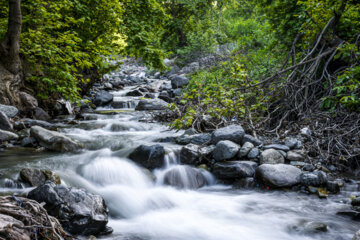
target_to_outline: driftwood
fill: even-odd
[[[51,240],[69,240],[76,239],[64,231],[57,219],[48,215],[46,210],[38,202],[26,198],[11,196],[7,196],[3,197],[0,197],[0,240]]]

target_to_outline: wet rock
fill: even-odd
[[[326,187],[328,191],[334,194],[336,194],[340,192],[340,186],[338,182],[334,181],[329,181],[326,183]]]
[[[81,149],[83,147],[82,146],[73,140],[58,132],[47,130],[39,126],[35,126],[31,127],[30,132],[31,136],[35,138],[40,144],[42,146],[49,150],[60,152],[73,152]]]
[[[113,85],[111,83],[107,82],[105,83],[104,84],[104,89],[107,90],[112,90],[113,89]]]
[[[8,131],[12,131],[13,128],[6,114],[0,111],[0,129],[3,130]]]
[[[311,221],[302,220],[296,225],[291,227],[294,231],[303,233],[308,234],[310,234],[323,233],[328,231],[328,228],[326,224],[321,222],[317,222]]]
[[[263,142],[260,140],[248,134],[245,134],[242,140],[242,144],[241,142],[242,145],[246,143],[247,142],[249,142],[253,144],[254,146],[258,146],[263,145]]]
[[[354,206],[360,206],[360,197],[355,197],[357,198],[353,198],[351,201],[351,205]]]
[[[172,101],[168,93],[169,92],[163,91],[159,94],[158,98],[164,100],[166,102],[171,103]]]
[[[303,168],[306,164],[306,163],[298,161],[290,161],[290,165],[295,166],[301,168]]]
[[[360,219],[360,212],[353,210],[342,210],[344,211],[339,211],[335,214],[342,216],[346,216],[349,217],[353,220],[359,221]]]
[[[303,171],[307,171],[311,172],[315,170],[315,166],[311,164],[305,164],[302,169]]]
[[[305,155],[302,151],[296,150],[292,150],[294,151],[288,151],[286,154],[286,159],[287,159],[291,161],[300,161],[300,162],[305,160]]]
[[[254,178],[252,177],[246,177],[248,178],[243,178],[238,180],[233,183],[233,188],[238,189],[252,189],[256,187],[256,182]]]
[[[148,93],[149,91],[147,88],[141,87],[140,86],[139,91],[140,91],[144,93]]]
[[[214,164],[212,173],[218,178],[221,179],[239,179],[243,178],[252,177],[254,176],[256,167],[257,167],[257,163],[250,161],[227,161],[229,162],[224,162],[216,163]]]
[[[35,138],[31,137],[25,137],[21,140],[20,145],[23,147],[36,147],[37,145],[37,140]]]
[[[281,153],[274,149],[268,149],[264,151],[260,154],[260,164],[275,164],[284,163],[285,161],[285,160]]]
[[[155,144],[157,145],[150,145],[152,146],[145,145],[141,145],[134,150],[128,157],[135,162],[141,165],[146,168],[151,169],[159,168],[163,166],[165,153],[164,147],[159,144]]]
[[[126,92],[126,96],[143,96],[143,94],[140,90],[136,89],[136,90],[131,91],[127,93]]]
[[[25,92],[20,92],[19,95],[21,101],[24,108],[32,110],[37,108],[38,106],[38,102],[36,98],[29,94]]]
[[[290,148],[288,146],[279,144],[270,144],[272,145],[268,145],[264,146],[265,151],[267,149],[271,149],[280,150],[286,152],[290,150]]]
[[[240,149],[238,155],[239,158],[243,158],[246,157],[251,150],[253,147],[254,149],[254,145],[252,143],[248,142],[244,143],[242,147]]]
[[[100,90],[95,96],[95,100],[94,98],[93,103],[97,106],[104,106],[108,104],[112,101],[113,101],[113,95],[108,92],[104,90]]]
[[[317,187],[325,185],[327,181],[327,178],[325,173],[321,171],[315,171],[312,173],[302,173],[300,179],[301,184],[305,186],[312,186]]]
[[[16,130],[20,130],[28,128],[31,128],[33,126],[39,126],[47,129],[55,127],[54,126],[54,125],[45,121],[29,119],[25,118],[20,121],[18,121],[14,123],[14,127]]]
[[[25,168],[20,171],[20,177],[21,181],[28,184],[33,187],[35,187],[43,185],[48,180],[55,183],[56,184],[61,184],[61,182],[60,177],[56,174],[49,170],[43,170],[31,168]]]
[[[147,110],[164,110],[168,109],[168,103],[160,99],[142,99],[138,104],[135,109],[136,110],[140,111]]]
[[[260,150],[258,148],[254,148],[250,150],[247,156],[248,159],[256,159],[260,154]]]
[[[300,181],[301,170],[293,166],[284,164],[261,164],[256,170],[256,178],[264,183],[264,184],[269,185],[275,187],[290,187],[295,185],[299,183]]]
[[[28,193],[28,198],[35,200],[40,203],[45,202],[45,208],[49,214],[57,218],[65,229],[72,234],[85,235],[97,235],[105,231],[107,231],[106,226],[108,222],[108,210],[104,200],[101,196],[89,193],[82,189],[71,188],[61,185],[57,185],[49,181]]]
[[[172,186],[179,188],[192,189],[197,189],[202,187],[208,184],[206,179],[204,175],[202,173],[203,169],[197,169],[192,167],[186,166],[176,166],[166,171],[164,178],[164,184]]]
[[[216,147],[214,151],[213,152],[213,158],[217,161],[228,160],[234,158],[237,154],[239,150],[239,145],[235,144],[235,143],[228,140],[222,140],[224,141],[219,141],[216,145]]]
[[[185,134],[181,136],[176,138],[176,143],[183,145],[189,144],[190,143],[199,145],[204,144],[211,141],[211,135],[206,133],[200,133],[202,134],[186,135]]]
[[[17,134],[13,133],[8,131],[0,130],[0,142],[6,141],[17,140],[19,138]]]
[[[151,99],[155,99],[157,97],[152,93],[148,93],[143,97]]]
[[[38,107],[34,110],[33,117],[37,120],[47,121],[51,119],[51,118],[47,112],[41,108],[39,107]]]
[[[189,79],[184,76],[180,75],[178,76],[171,77],[171,84],[173,89],[180,88],[187,85],[189,83]]]
[[[208,146],[200,148],[200,160],[207,160],[211,159],[212,155],[212,153],[215,149],[216,147],[215,145],[211,145],[209,146]]]
[[[244,129],[239,125],[231,125],[226,127],[215,130],[212,134],[212,143],[216,144],[217,143],[220,141],[224,140],[228,140],[237,143],[241,143],[245,133]]]
[[[4,114],[8,116],[7,117],[11,118],[15,117],[18,113],[19,111],[16,107],[8,105],[4,105],[0,104],[0,111],[4,113],[6,113]]]
[[[352,239],[353,240],[360,240],[360,229],[359,231],[355,233]]]
[[[192,144],[188,144],[181,149],[180,154],[180,162],[184,164],[194,165],[198,164],[200,156],[199,148],[198,145]]]

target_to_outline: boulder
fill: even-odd
[[[176,143],[183,145],[189,144],[190,143],[200,145],[210,142],[211,138],[211,135],[206,133],[200,133],[202,134],[186,135],[185,134],[176,138]]]
[[[220,141],[224,140],[228,140],[237,143],[241,143],[245,133],[244,129],[239,125],[231,125],[226,127],[215,130],[212,134],[212,143],[216,144],[217,143]]]
[[[9,120],[6,114],[0,111],[0,129],[3,130],[8,131],[12,131],[13,128],[12,125]]]
[[[189,83],[189,79],[182,75],[178,75],[178,76],[171,77],[171,85],[173,89],[180,88],[187,85]]]
[[[257,167],[257,163],[250,161],[229,161],[227,162],[222,162],[216,163],[214,164],[212,173],[218,178],[221,179],[239,179],[243,178],[252,177],[254,176],[256,167]]]
[[[39,120],[35,120],[26,118],[19,121],[18,121],[14,123],[14,127],[16,130],[20,130],[28,128],[31,128],[33,126],[38,126],[49,129],[50,128],[54,127],[54,125],[48,122]]]
[[[131,91],[127,93],[126,92],[126,96],[143,96],[143,94],[140,90],[136,89],[136,90]]]
[[[286,154],[286,159],[290,160],[291,161],[300,161],[300,162],[305,160],[305,155],[302,151],[296,150],[291,150],[293,151],[288,151]]]
[[[168,109],[168,103],[160,99],[142,99],[138,104],[135,109],[136,110],[140,111],[149,110],[164,110]]]
[[[356,207],[360,206],[360,196],[357,197],[352,199],[351,201],[351,205],[355,207]]]
[[[275,164],[284,163],[285,161],[285,160],[281,153],[274,149],[268,149],[264,151],[260,154],[260,164]]]
[[[238,145],[233,142],[226,140],[222,141],[219,141],[216,145],[216,147],[214,151],[213,152],[213,158],[217,161],[228,160],[234,158],[237,154],[239,150],[239,145]]]
[[[197,169],[189,166],[175,166],[166,171],[165,175],[164,176],[164,184],[172,186],[179,188],[192,189],[197,189],[202,187],[208,184],[207,180],[203,174],[201,173],[205,170],[201,169]]]
[[[16,134],[8,131],[0,130],[0,142],[7,141],[16,140],[20,137]]]
[[[47,181],[44,185],[40,186],[30,192],[27,197],[40,203],[45,202],[45,208],[49,214],[57,218],[65,229],[72,234],[83,235],[98,235],[105,232],[109,232],[106,226],[108,222],[108,209],[103,198],[100,196],[89,193],[82,189],[70,188]]]
[[[0,111],[6,114],[7,116],[7,117],[11,118],[15,117],[18,113],[19,111],[16,107],[7,105],[4,105],[0,104]]]
[[[245,134],[243,138],[241,143],[242,145],[246,143],[246,142],[250,142],[251,143],[255,146],[258,146],[263,145],[263,142],[260,140],[248,134]]]
[[[256,178],[264,183],[264,184],[269,185],[273,187],[290,187],[300,183],[300,180],[301,170],[293,166],[284,164],[261,164],[256,170]]]
[[[33,117],[37,120],[47,121],[51,119],[51,118],[47,112],[41,108],[40,107],[36,107],[38,108],[35,108],[33,115]]]
[[[248,142],[244,143],[242,147],[240,149],[238,155],[239,158],[243,158],[246,157],[251,150],[252,148],[253,150],[254,146],[252,143]]]
[[[21,140],[20,145],[23,147],[36,147],[37,145],[37,140],[35,138],[31,137],[25,137]]]
[[[300,179],[301,184],[305,186],[312,186],[314,187],[325,186],[327,182],[327,178],[326,173],[325,173],[322,171],[315,171],[311,173],[302,173]]]
[[[249,152],[247,156],[248,159],[255,159],[259,156],[260,152],[261,151],[257,148],[252,148]]]
[[[31,127],[30,132],[31,136],[35,138],[40,144],[42,146],[49,150],[60,152],[73,152],[78,150],[82,148],[82,146],[78,143],[66,136],[58,132],[47,130],[39,126],[35,126]]]
[[[164,147],[159,144],[155,144],[157,145],[150,145],[152,146],[145,145],[141,145],[134,150],[128,157],[135,162],[141,165],[146,168],[150,169],[161,168],[164,164],[164,160],[165,152]]]
[[[265,151],[267,149],[271,149],[280,150],[286,152],[290,150],[290,148],[288,146],[280,144],[272,144],[264,146]]]
[[[165,101],[166,102],[171,103],[172,101],[167,91],[163,91],[159,94],[158,98]]]
[[[285,138],[285,145],[291,149],[300,149],[302,145],[301,141],[300,141],[297,139],[292,137],[289,137]]]
[[[20,92],[19,95],[20,99],[22,103],[22,106],[26,109],[34,110],[35,109],[38,107],[38,102],[36,98],[29,94],[25,92]]]
[[[155,99],[157,97],[152,93],[148,93],[143,97],[151,99]]]
[[[198,164],[200,156],[199,148],[197,145],[193,144],[188,144],[181,149],[180,154],[180,162],[184,164],[194,165]]]
[[[34,187],[40,186],[44,184],[48,180],[55,183],[56,184],[61,184],[61,180],[59,176],[51,171],[49,170],[38,169],[30,168],[25,168],[20,171],[20,178],[22,182],[27,183],[31,186]]]
[[[110,103],[113,99],[113,95],[108,92],[104,90],[100,90],[95,96],[95,100],[94,98],[93,103],[97,106],[104,106]]]
[[[206,160],[210,160],[212,156],[212,152],[215,150],[216,146],[214,145],[209,145],[211,146],[207,146],[200,148],[200,159],[201,161]]]

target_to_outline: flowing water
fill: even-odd
[[[359,223],[337,215],[336,211],[349,208],[348,200],[351,193],[358,190],[350,188],[343,190],[341,194],[324,199],[293,192],[242,190],[235,190],[228,186],[218,184],[211,174],[201,169],[201,173],[207,178],[208,185],[198,190],[185,189],[192,184],[192,176],[187,171],[187,167],[179,165],[177,154],[180,146],[168,143],[161,143],[166,149],[166,160],[162,169],[155,169],[152,173],[140,167],[126,157],[139,144],[153,144],[161,138],[172,137],[183,133],[171,131],[165,126],[157,123],[146,123],[141,121],[150,113],[144,112],[137,112],[130,108],[119,111],[114,115],[104,114],[108,109],[99,109],[99,114],[85,114],[85,120],[76,125],[64,124],[60,131],[84,144],[87,150],[77,154],[38,153],[31,150],[11,149],[0,154],[0,174],[3,186],[0,190],[3,194],[16,192],[24,193],[32,189],[21,189],[9,179],[17,179],[19,171],[25,167],[49,169],[60,175],[64,184],[84,188],[91,192],[99,194],[104,197],[112,215],[108,224],[115,230],[112,235],[102,237],[103,239],[136,240],[278,240],[302,240],[319,239],[350,240],[359,227]],[[177,170],[185,190],[164,185],[164,174],[170,170]],[[328,231],[323,233],[314,233],[306,228],[312,222],[327,223]],[[130,89],[126,89],[115,94],[122,102],[131,102],[122,106],[133,107],[138,99],[123,96]]]

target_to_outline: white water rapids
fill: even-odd
[[[10,152],[0,156],[1,177],[16,179],[19,171],[25,167],[32,167],[49,169],[59,174],[65,184],[86,189],[103,196],[110,210],[109,226],[114,229],[114,233],[100,239],[133,240],[308,240],[313,239],[350,240],[359,226],[357,222],[335,215],[337,211],[349,205],[342,200],[347,199],[352,190],[324,199],[299,193],[275,191],[264,192],[253,190],[234,190],[230,186],[218,185],[210,173],[203,171],[210,185],[197,190],[183,189],[163,185],[164,173],[170,169],[177,169],[181,174],[185,186],[190,184],[191,178],[178,162],[177,152],[181,146],[167,143],[160,143],[166,147],[167,156],[162,169],[156,169],[151,173],[126,158],[136,146],[143,144],[155,144],[156,139],[179,135],[181,132],[168,131],[167,127],[159,124],[139,122],[147,113],[125,110],[114,115],[94,114],[87,114],[86,119],[76,126],[68,125],[60,131],[84,144],[88,149],[78,154],[49,154],[29,152]],[[319,222],[327,224],[329,230],[324,233],[314,233],[302,230],[303,222]],[[1,192],[14,192],[16,189],[2,188]],[[117,94],[122,95],[124,91]]]

